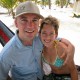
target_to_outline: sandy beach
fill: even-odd
[[[43,9],[39,6],[41,14],[45,17],[49,15],[51,15],[59,19],[60,23],[59,33],[59,37],[65,38],[69,40],[75,47],[75,53],[74,58],[75,64],[80,65],[80,56],[79,58],[80,54],[80,42],[79,44],[80,40],[80,18],[72,18],[73,14],[73,9],[71,8],[63,8],[63,9],[56,7],[52,7],[52,8],[50,11],[47,6],[45,9]],[[11,16],[7,15],[0,15],[0,20],[2,20],[14,33],[16,29],[14,25],[14,21]],[[0,52],[2,48],[2,47],[0,44]]]

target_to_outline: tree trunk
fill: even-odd
[[[51,9],[51,0],[48,0],[49,4],[49,9]]]

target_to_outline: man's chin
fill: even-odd
[[[28,36],[29,39],[32,40],[34,39],[34,36]]]

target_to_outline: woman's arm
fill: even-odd
[[[76,67],[74,63],[74,61],[70,62],[72,63],[68,62],[71,64],[68,65],[71,76],[71,80],[78,80],[78,72]]]

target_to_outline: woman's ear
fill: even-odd
[[[55,40],[57,38],[58,34],[55,34]]]

